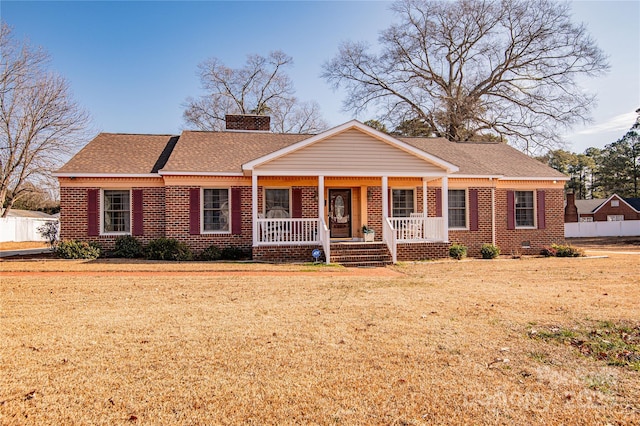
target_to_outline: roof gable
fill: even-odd
[[[638,211],[624,199],[616,194],[613,194],[609,197],[596,208],[593,211],[594,214],[604,206],[608,204],[611,200],[616,199],[627,205],[630,208],[635,211]]]
[[[244,164],[242,169],[248,172],[257,171],[261,174],[320,174],[327,175],[348,173],[354,175],[387,174],[391,175],[436,176],[455,171],[459,168],[453,164],[369,127],[353,119],[352,121],[296,143],[292,145]]]

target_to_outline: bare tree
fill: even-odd
[[[4,207],[2,217],[6,215],[16,201],[50,178],[50,172],[61,164],[67,156],[76,150],[83,141],[84,131],[89,120],[88,115],[72,100],[68,83],[64,78],[48,70],[49,55],[41,49],[32,48],[27,42],[13,40],[10,27],[2,21],[0,29],[0,211]]]
[[[401,21],[380,33],[379,53],[372,53],[364,43],[345,42],[335,57],[324,64],[323,77],[336,88],[344,87],[347,92],[344,108],[359,113],[376,106],[382,120],[392,124],[415,119],[423,120],[432,129],[435,135],[458,141],[485,139],[491,134],[498,140],[507,140],[524,149],[551,148],[561,144],[560,135],[574,123],[588,121],[595,97],[584,93],[577,83],[578,77],[600,75],[608,69],[606,58],[582,24],[572,23],[569,5],[551,0],[461,0],[453,2],[417,0],[400,0],[391,7]]]
[[[301,102],[293,95],[295,91],[291,79],[283,70],[294,62],[292,58],[280,51],[273,51],[266,57],[250,54],[244,67],[237,69],[228,68],[218,58],[211,58],[199,65],[199,72],[203,89],[208,93],[197,99],[187,98],[184,118],[187,124],[192,125],[201,130],[221,130],[225,128],[225,114],[263,114],[272,116],[272,125],[275,131],[282,132],[315,133],[325,129],[327,125],[322,118],[317,103]]]

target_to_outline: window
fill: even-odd
[[[229,190],[225,188],[226,189],[203,189],[203,232],[229,232]]]
[[[611,207],[619,207],[619,200],[611,200]]]
[[[290,202],[289,189],[265,189],[265,218],[290,218]]]
[[[449,228],[466,228],[466,191],[464,190],[448,190],[448,224]]]
[[[608,215],[607,217],[607,221],[624,221],[624,215]]]
[[[414,191],[411,189],[392,189],[392,217],[409,217],[414,211]]]
[[[131,215],[130,190],[103,190],[103,229],[104,233],[130,233],[130,227]]]
[[[580,217],[580,222],[593,222],[593,217],[588,216],[586,217]]]
[[[515,222],[517,227],[535,227],[534,218],[534,195],[533,191],[515,191]]]

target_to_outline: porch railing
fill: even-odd
[[[330,263],[330,244],[331,246],[330,237],[330,231],[323,218],[319,218],[319,233],[320,241],[322,245],[325,256],[325,263],[328,264]]]
[[[397,242],[396,233],[393,227],[392,218],[387,218],[382,222],[383,232],[383,241],[387,246],[392,256],[392,260],[394,264],[397,263]]]
[[[319,219],[297,218],[286,218],[282,219],[266,218],[258,218],[256,224],[258,229],[257,244],[266,244],[277,243],[281,245],[290,244],[311,244],[320,242],[319,235]]]
[[[436,241],[444,241],[444,218],[438,217],[395,217],[389,219],[391,228],[393,229],[395,237],[398,242],[413,242]]]

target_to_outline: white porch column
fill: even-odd
[[[318,176],[318,218],[324,218],[324,213],[325,197],[324,176]]]
[[[389,198],[388,183],[388,177],[386,176],[382,176],[382,220],[384,221],[388,216],[389,218],[389,213],[388,209],[389,203],[388,196]]]
[[[443,229],[443,236],[445,241],[449,242],[448,225],[448,176],[442,176],[442,189],[441,193],[442,199],[441,205],[442,205]]]
[[[256,246],[258,242],[258,228],[257,224],[258,206],[258,177],[254,171],[252,174],[252,227],[253,241],[253,245]]]
[[[425,218],[428,216],[428,212],[427,191],[427,182],[426,178],[422,178],[423,202],[423,215]]]

